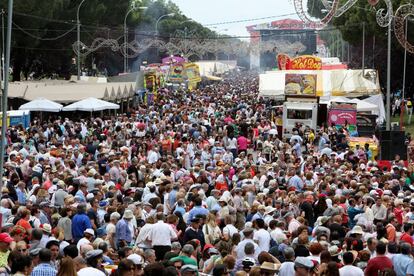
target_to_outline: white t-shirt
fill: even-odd
[[[152,227],[150,232],[148,233],[147,238],[152,241],[152,246],[171,246],[171,240],[177,239],[177,235],[171,226],[161,221],[159,221]]]
[[[95,268],[90,267],[86,267],[78,271],[77,274],[79,276],[107,276],[103,272]]]
[[[232,238],[232,236],[236,233],[238,233],[238,229],[233,225],[230,224],[226,225],[223,229],[223,235],[227,234],[230,237],[228,238]]]
[[[106,227],[106,231],[107,235],[114,234],[116,231],[116,226],[112,223],[108,223]]]
[[[234,138],[229,138],[228,140],[228,144],[227,148],[230,149],[237,149],[237,139],[233,137]]]
[[[285,262],[283,263],[282,263],[280,268],[279,271],[279,276],[288,276],[295,275],[294,264],[293,262]]]
[[[87,244],[91,244],[91,243],[88,239],[84,238],[82,238],[78,241],[77,246],[79,253],[80,251],[81,246]]]
[[[355,266],[350,265],[346,265],[339,269],[340,276],[364,276],[364,272],[359,268]]]
[[[257,241],[261,251],[268,252],[270,248],[270,242],[271,236],[270,238],[270,233],[264,229],[260,229],[254,233],[254,235],[253,240]]]

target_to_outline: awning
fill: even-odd
[[[31,101],[37,98],[43,98],[60,103],[72,103],[89,97],[93,97],[109,101],[121,101],[125,99],[131,98],[135,95],[136,83],[131,82],[121,83],[78,83],[64,82],[20,82],[10,83],[8,98],[19,98]]]
[[[44,98],[38,98],[36,99],[31,101],[27,103],[20,106],[19,110],[40,111],[45,112],[60,112],[63,106],[60,104],[49,100]]]
[[[219,77],[210,75],[206,75],[205,77],[209,80],[216,81],[222,81],[223,79]]]

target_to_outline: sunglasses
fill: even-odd
[[[26,249],[19,249],[16,251],[21,252],[26,252],[28,250]]]
[[[176,269],[179,270],[183,267],[181,266],[175,266]]]

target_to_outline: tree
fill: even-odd
[[[76,15],[78,6],[81,0],[18,0],[14,5],[11,63],[13,70],[13,80],[17,81],[30,75],[36,78],[48,77],[55,75],[66,78],[76,73],[75,55],[72,46],[77,39],[76,26]],[[175,31],[186,27],[190,30],[194,30],[201,37],[211,37],[214,33],[197,22],[186,22],[189,18],[183,15],[177,6],[170,1],[160,0],[86,0],[80,10],[81,34],[81,42],[89,46],[96,38],[115,39],[121,46],[124,37],[123,22],[126,13],[133,3],[149,8],[144,12],[137,9],[128,16],[127,21],[129,32],[129,42],[137,41],[132,44],[141,52],[141,56],[147,56],[153,62],[157,62],[164,53],[154,50],[162,44],[151,42],[152,48],[145,50],[148,39],[155,39],[155,22],[162,14],[175,13],[174,17],[169,17],[161,21],[159,27],[160,37],[166,43]],[[89,70],[95,66],[100,70],[108,71],[111,76],[123,71],[123,56],[121,51],[114,52],[109,47],[103,47],[82,59],[82,65]],[[7,10],[7,1],[0,1],[0,8]],[[141,57],[131,59],[131,63]]]
[[[376,11],[380,8],[385,8],[384,0],[380,0],[375,9],[365,0],[359,0],[356,4],[341,16],[333,19],[330,26],[326,27],[331,29],[334,27],[341,32],[343,39],[351,44],[352,61],[351,66],[355,68],[360,68],[362,61],[362,33],[363,23],[365,22],[366,61],[365,63],[369,66],[373,65],[380,72],[380,81],[383,87],[385,86],[386,74],[386,62],[385,64],[387,49],[387,29],[379,26],[376,21]],[[404,50],[392,33],[392,89],[396,90],[402,88],[403,64],[403,60]],[[322,5],[320,0],[307,0],[307,6],[315,8],[308,10],[311,16],[315,16],[321,18],[323,15],[320,8]],[[408,92],[412,97],[414,85],[414,79],[408,77],[406,85]],[[398,7],[409,2],[405,0],[392,0],[394,13]],[[407,57],[407,68],[413,68],[414,64],[414,56],[409,54]],[[408,37],[414,37],[414,25],[412,22],[408,24]],[[329,36],[331,37],[330,46],[337,42],[327,31],[323,37],[329,42]],[[341,6],[347,1],[341,1]]]

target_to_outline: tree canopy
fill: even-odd
[[[333,19],[328,29],[336,28],[342,35],[343,39],[351,45],[351,67],[356,68],[360,68],[362,63],[362,45],[363,39],[362,32],[364,22],[365,24],[365,51],[366,55],[365,64],[369,67],[373,67],[379,71],[380,75],[380,81],[385,87],[386,75],[386,66],[387,44],[387,28],[383,28],[378,25],[376,21],[376,10],[386,7],[385,2],[380,0],[377,6],[373,7],[365,0],[359,0],[355,5],[341,16]],[[404,48],[398,42],[393,29],[392,40],[392,89],[394,90],[402,88]],[[322,18],[326,11],[323,6],[321,0],[308,0],[307,5],[309,14],[318,18]],[[322,38],[327,42],[331,49],[335,48],[338,40],[330,31],[326,31]],[[414,67],[414,54],[407,53],[407,73]],[[407,0],[392,0],[394,12],[402,5],[411,2]],[[406,86],[408,89],[408,93],[412,96],[414,89],[414,79],[407,78]],[[408,26],[408,38],[414,37],[414,22],[409,21]],[[347,1],[343,0],[339,4],[342,5]],[[323,29],[320,33],[324,33]],[[411,39],[410,43],[414,43]]]
[[[67,78],[72,74],[76,74],[76,56],[73,50],[72,46],[77,39],[76,22],[77,9],[82,0],[20,0],[14,2],[13,29],[12,37],[11,64],[13,71],[13,80],[30,77],[37,78],[48,77],[53,75]],[[176,30],[187,28],[195,31],[202,37],[214,37],[214,32],[185,16],[173,2],[162,0],[85,0],[80,9],[81,41],[86,45],[90,45],[94,39],[101,37],[106,39],[110,38],[118,40],[119,44],[123,43],[124,32],[123,25],[126,13],[134,4],[137,8],[127,16],[128,33],[129,41],[136,39],[149,38],[155,38],[155,24],[157,19],[164,14],[174,13],[174,16],[164,18],[159,24],[159,38],[165,40],[174,34]],[[115,52],[107,47],[103,47],[82,59],[82,65],[87,68],[95,67],[99,70],[104,69],[111,75],[117,74],[123,70],[123,57],[120,52]],[[148,62],[159,62],[161,53],[155,50],[146,52]],[[7,1],[1,1],[0,8],[6,10],[5,23],[7,16]],[[138,8],[138,7],[147,7],[146,11]],[[130,64],[135,61],[131,59]],[[7,30],[5,25],[3,30]]]

